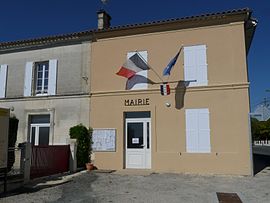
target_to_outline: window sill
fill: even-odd
[[[184,152],[187,154],[211,154],[212,152],[210,150],[210,152],[196,151],[197,152],[193,151],[195,152]]]
[[[33,96],[48,96],[48,93],[44,93],[42,94],[36,94]]]

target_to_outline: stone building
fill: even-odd
[[[63,35],[11,42],[0,43],[1,85],[1,93],[0,106],[11,109],[11,112],[19,119],[18,138],[18,142],[22,142],[29,141],[36,145],[46,145],[65,144],[66,140],[69,136],[69,128],[80,123],[87,125],[89,124],[89,104],[90,100],[89,91],[89,70],[91,49],[90,42],[92,36],[87,33],[75,33],[67,35]]]

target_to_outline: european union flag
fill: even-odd
[[[171,60],[168,65],[167,65],[163,71],[163,76],[171,75],[170,74],[171,70],[175,64],[177,60],[180,53],[180,49],[179,51],[173,59],[171,59]]]

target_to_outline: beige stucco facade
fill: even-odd
[[[166,31],[152,32],[150,28],[146,33],[120,36],[102,37],[92,44],[91,61],[91,77],[90,126],[94,128],[111,128],[116,129],[116,152],[95,152],[95,165],[100,169],[121,169],[126,168],[125,162],[126,158],[125,133],[125,112],[150,111],[151,115],[151,169],[155,171],[199,173],[210,174],[232,174],[251,175],[253,166],[250,148],[249,121],[249,85],[247,72],[244,22],[231,22],[216,25],[200,26],[182,29],[170,29]],[[177,52],[181,46],[191,46],[195,45],[207,45],[207,68],[208,86],[177,88],[177,83],[170,83],[171,89],[171,95],[161,97],[159,84],[149,85],[147,90],[125,90],[126,78],[115,75],[119,68],[125,61],[128,52],[137,51],[147,51],[149,64],[160,75],[169,61]],[[211,153],[186,153],[186,136],[185,109],[208,108],[209,113]],[[184,80],[183,53],[182,51],[168,81],[175,81]],[[131,106],[125,106],[125,101],[134,99],[149,99],[149,105]],[[159,78],[149,69],[147,77],[154,81],[160,82]],[[166,102],[172,105],[166,107]]]

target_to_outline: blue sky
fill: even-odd
[[[190,0],[186,1],[174,0],[161,1],[153,0],[138,0],[134,1],[128,0],[110,0],[105,7],[112,17],[112,26],[129,24],[187,16],[204,14],[204,13],[224,11],[239,8],[250,7],[253,11],[253,15],[259,22],[248,57],[249,73],[249,79],[251,83],[251,88],[250,95],[252,108],[266,97],[270,99],[270,92],[264,91],[270,88],[270,64],[268,47],[270,44],[270,1],[268,0],[207,0]],[[97,28],[97,20],[96,13],[102,6],[99,0],[10,0],[1,2],[0,23],[1,30],[0,35],[0,42],[32,38],[44,36],[74,32]]]

